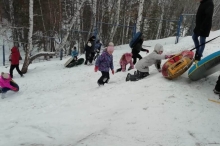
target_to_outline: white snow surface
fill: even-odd
[[[64,68],[64,64],[69,58],[68,56],[61,61],[57,57],[48,61],[36,61],[29,66],[28,72],[23,79],[14,69],[14,79],[18,84],[20,88],[20,92],[7,91],[5,100],[0,98],[0,146],[214,146],[220,145],[220,104],[208,100],[210,99],[215,100],[220,102],[218,95],[212,93],[220,72],[218,72],[198,81],[190,81],[188,77],[188,71],[181,76],[174,80],[167,80],[156,69],[153,64],[150,68],[150,76],[136,82],[124,82],[128,72],[121,72],[114,75],[110,74],[110,82],[101,87],[97,86],[97,81],[101,75],[101,72],[94,73],[94,66],[81,65],[77,67],[69,68]],[[155,44],[160,42],[164,47],[164,54],[171,54],[178,53],[183,50],[192,49],[194,45],[192,38],[189,36],[180,39],[179,43],[174,45],[175,37],[173,37],[157,40],[149,40],[144,42],[144,45],[152,46],[148,48],[152,53]],[[119,60],[122,54],[130,51],[129,45],[116,46],[113,54],[115,71],[119,66]],[[204,57],[220,49],[220,38],[219,38],[207,44],[203,54]],[[220,30],[211,33],[207,41],[220,34]],[[0,72],[8,72],[10,67],[6,68],[0,63]],[[141,52],[142,58],[148,54]],[[130,73],[135,72],[132,69]]]

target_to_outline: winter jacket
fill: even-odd
[[[142,51],[147,51],[147,50],[142,48],[143,40],[144,39],[140,39],[135,46],[134,46],[132,50],[132,54],[139,54],[141,50]]]
[[[77,50],[73,50],[71,54],[72,57],[74,57],[78,56],[78,51]]]
[[[19,51],[17,47],[13,47],[11,50],[11,65],[18,65],[19,63],[20,55]]]
[[[109,67],[112,71],[114,69],[113,62],[113,55],[110,55],[107,51],[103,51],[101,55],[97,58],[95,65],[96,66],[98,66],[99,70],[100,71],[109,72]]]
[[[99,41],[98,43],[95,44],[95,51],[99,50],[98,51],[99,53],[102,45]]]
[[[0,78],[0,87],[2,88],[6,88],[4,87],[8,88],[13,89],[14,87],[10,85],[11,77],[8,79],[4,79],[1,75]]]
[[[138,61],[135,66],[136,69],[141,72],[147,72],[149,71],[148,67],[154,64],[156,65],[154,66],[158,66],[158,60],[160,60],[165,59],[165,55],[161,55],[156,53],[158,52],[154,51],[147,56]]]
[[[194,33],[198,35],[198,36],[207,37],[209,36],[212,25],[212,19],[214,8],[213,0],[202,0],[200,3],[199,7],[197,11],[196,18],[196,25],[194,31]]]
[[[94,37],[90,37],[90,38],[86,44],[85,49],[83,49],[87,52],[85,53],[90,53],[95,51],[95,37],[93,38]]]
[[[120,64],[122,68],[123,73],[126,69],[126,65],[129,64],[130,64],[130,68],[133,69],[134,67],[134,65],[132,59],[132,54],[130,53],[127,53],[123,54],[122,58],[120,60]],[[131,60],[129,62],[126,60]]]

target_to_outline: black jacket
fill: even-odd
[[[144,39],[140,39],[137,43],[133,48],[132,50],[132,54],[139,54],[141,50],[142,51],[146,51],[147,50],[142,48],[143,40]]]
[[[213,0],[202,0],[200,3],[196,16],[196,26],[194,30],[194,33],[199,36],[206,37],[208,37],[212,26],[212,19],[214,8]]]

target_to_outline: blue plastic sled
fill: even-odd
[[[130,42],[129,45],[132,49],[135,45],[136,45],[140,38],[141,38],[142,34],[141,32],[137,32]]]
[[[212,54],[211,54],[198,62],[198,63],[194,65],[189,69],[188,76],[191,80],[196,81],[208,76],[220,70],[220,51],[218,51],[216,52]]]

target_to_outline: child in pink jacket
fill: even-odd
[[[15,92],[19,91],[19,86],[13,81],[11,77],[8,73],[3,73],[2,71],[0,78],[0,93],[2,94],[1,97],[2,99],[5,98],[5,93],[10,90],[15,91]]]
[[[126,65],[129,64],[130,64],[130,68],[129,66],[128,70],[134,69],[134,65],[132,61],[132,53],[127,53],[123,54],[121,58],[119,64],[120,62],[121,68],[117,69],[116,72],[121,72],[119,71],[125,72],[126,70]]]

